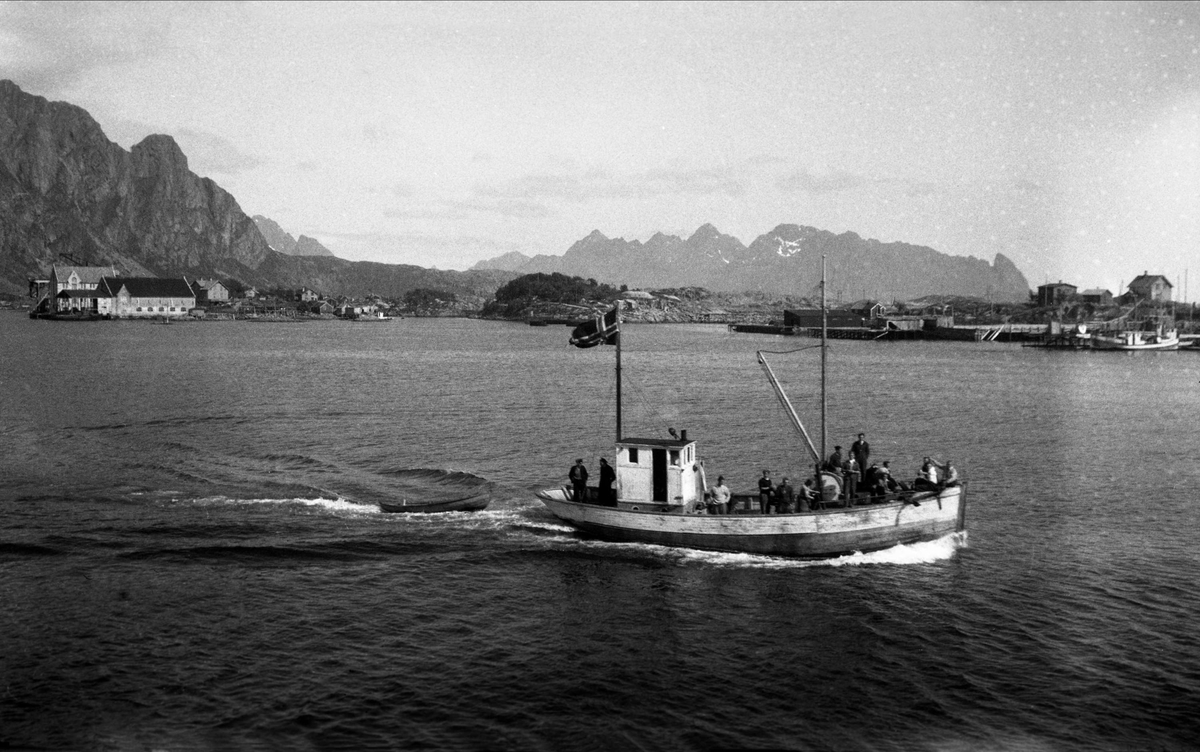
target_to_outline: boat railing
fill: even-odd
[[[811,501],[809,513],[870,507],[897,503],[909,504],[937,496],[948,487],[965,486],[965,481],[956,481],[948,485],[939,485],[937,489],[905,489],[881,495],[860,493],[855,496],[852,503],[848,504],[845,496],[840,496],[836,499]],[[730,508],[730,514],[758,514],[759,493],[753,491],[732,494]]]

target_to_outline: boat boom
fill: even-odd
[[[794,426],[802,436],[815,462],[820,462],[821,458],[816,449],[806,429],[797,414],[789,399],[779,383],[766,359],[763,351],[757,351],[757,357],[759,362],[763,367],[776,394]]]

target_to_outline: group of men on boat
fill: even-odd
[[[897,480],[892,477],[889,461],[870,462],[870,446],[863,433],[859,433],[848,454],[843,454],[841,445],[835,446],[834,452],[817,468],[818,472],[794,486],[789,477],[783,477],[777,486],[772,480],[770,471],[765,469],[757,484],[759,513],[763,515],[806,512],[831,506],[850,507],[862,504],[882,503],[902,498],[919,505],[912,495],[921,492],[936,492],[959,483],[958,473],[953,464],[925,456],[918,475],[911,483]],[[587,484],[589,475],[583,459],[579,457],[569,472],[573,501],[616,506],[615,472],[606,459],[601,457],[599,485],[594,495],[589,494]],[[735,513],[736,502],[723,477],[718,475],[716,484],[705,490],[704,498],[695,511],[718,515]],[[831,477],[839,481],[832,493],[824,482],[816,479]]]

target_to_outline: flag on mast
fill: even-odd
[[[601,315],[576,327],[572,332],[569,343],[580,348],[589,348],[600,344],[615,345],[619,334],[619,323],[617,306]]]

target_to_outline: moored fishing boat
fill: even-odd
[[[354,314],[346,317],[346,321],[363,322],[390,322],[395,318],[388,315],[381,311],[376,311],[369,313]]]
[[[707,480],[696,442],[688,439],[686,431],[663,438],[631,438],[621,435],[621,371],[619,318],[616,308],[601,317],[577,327],[570,342],[579,347],[616,344],[616,417],[615,486],[607,499],[594,488],[585,488],[578,501],[571,487],[548,488],[535,494],[556,517],[582,533],[610,541],[635,542],[711,550],[807,558],[820,558],[885,549],[898,545],[937,539],[965,529],[966,486],[956,481],[918,492],[910,490],[874,497],[843,492],[839,474],[820,470],[825,448],[825,336],[821,341],[822,449],[818,452],[761,351],[757,356],[795,428],[803,436],[813,463],[815,486],[819,495],[807,510],[777,514],[761,514],[741,495],[742,507],[732,514],[704,514]],[[823,273],[821,306],[825,309]]]
[[[1138,351],[1147,350],[1177,350],[1180,345],[1180,339],[1175,329],[1159,324],[1147,329],[1129,329],[1115,332],[1093,333],[1091,339],[1092,349],[1103,350]]]

